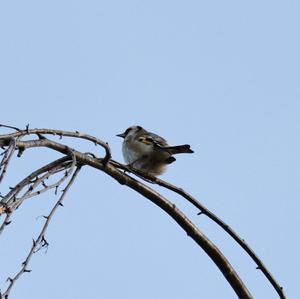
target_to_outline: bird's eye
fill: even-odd
[[[142,130],[142,127],[141,126],[137,126],[138,131]]]

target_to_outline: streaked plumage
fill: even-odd
[[[129,164],[132,167],[152,175],[158,175],[162,174],[168,164],[173,163],[176,159],[171,155],[182,153],[193,153],[189,145],[169,146],[166,140],[158,135],[147,131],[139,126],[131,126],[124,133],[116,135],[123,138],[124,138],[122,149],[125,162]]]

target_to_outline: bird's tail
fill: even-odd
[[[163,147],[164,150],[168,151],[171,155],[175,154],[186,153],[191,153],[195,152],[190,148],[190,145],[186,144],[185,145],[171,146]]]

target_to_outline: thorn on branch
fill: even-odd
[[[24,147],[20,147],[19,146],[18,151],[17,157],[21,157],[23,153],[25,150],[25,148]]]
[[[60,201],[58,205],[64,207],[64,206]]]
[[[5,224],[6,226],[10,224],[11,224],[12,221],[6,221]]]
[[[32,239],[33,243],[33,247],[37,246],[36,245],[36,243],[35,239]]]
[[[46,188],[48,187],[46,183],[43,181],[42,182],[42,186]]]
[[[12,283],[13,281],[14,280],[10,277],[8,277],[6,281]]]
[[[204,214],[203,211],[201,211],[197,213],[197,215],[201,215]]]
[[[44,236],[43,236],[41,241],[42,245],[42,247],[48,247],[49,245],[48,241],[46,240]]]
[[[32,270],[24,269],[23,271],[24,273],[28,273],[32,272]]]
[[[50,216],[47,216],[43,215],[43,219],[44,217],[47,221],[49,217]]]
[[[41,134],[40,133],[36,133],[39,139],[42,140],[46,139],[46,137],[45,137]]]
[[[29,122],[26,126],[25,131],[26,129],[27,134],[29,134]]]

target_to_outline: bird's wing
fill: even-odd
[[[153,145],[161,148],[168,145],[166,140],[159,136],[153,133],[147,133],[138,137],[138,141],[148,145]]]

